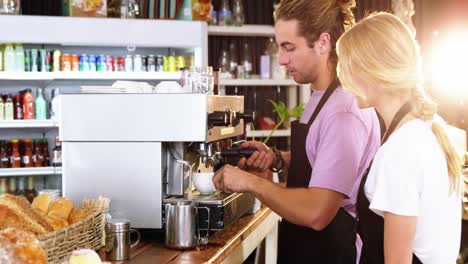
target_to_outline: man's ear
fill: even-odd
[[[331,51],[330,39],[330,35],[328,33],[324,32],[325,33],[321,33],[317,41],[318,46],[319,50],[320,53],[323,54],[327,53]]]

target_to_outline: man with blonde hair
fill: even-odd
[[[311,83],[313,92],[311,97],[300,120],[292,123],[291,132],[291,152],[283,152],[268,148],[259,142],[246,142],[243,147],[254,147],[258,149],[248,160],[242,159],[238,166],[264,170],[287,171],[287,184],[286,188],[229,165],[225,166],[216,173],[213,179],[216,188],[228,192],[250,192],[255,194],[260,200],[283,218],[279,232],[278,263],[356,263],[356,228],[355,207],[357,191],[360,178],[372,159],[379,144],[380,135],[378,119],[373,109],[360,110],[356,98],[350,93],[343,91],[336,77],[337,56],[335,50],[335,43],[345,30],[354,23],[354,17],[350,9],[355,6],[354,0],[283,0],[276,13],[275,34],[279,48],[279,63],[286,66],[289,74],[296,82],[304,84]]]

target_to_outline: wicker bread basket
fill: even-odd
[[[95,208],[96,211],[81,221],[71,225],[61,230],[43,235],[38,238],[42,246],[47,253],[48,263],[61,263],[68,260],[69,257],[73,250],[78,249],[85,248],[97,250],[105,245],[105,226],[106,214],[108,210],[110,201],[108,198],[99,197],[99,198],[91,200],[86,199],[80,204],[90,208]]]

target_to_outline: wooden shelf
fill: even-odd
[[[295,86],[299,85],[294,80],[290,79],[221,79],[220,81],[220,85],[229,86]]]
[[[235,26],[208,26],[208,35],[215,36],[245,36],[266,37],[272,37],[275,35],[273,26],[265,25],[244,25],[239,27]]]

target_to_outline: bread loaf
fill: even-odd
[[[51,226],[53,227],[55,231],[60,230],[68,226],[69,225],[68,221],[64,219],[60,216],[58,216],[52,213],[53,214],[48,214],[46,217],[46,219]]]
[[[9,194],[2,194],[0,197],[0,228],[15,227],[26,231],[31,232],[36,235],[41,235],[53,231],[53,227],[45,220],[45,218],[38,213],[27,203],[22,199],[13,195]]]
[[[12,247],[7,245],[6,247],[11,259],[4,262],[0,255],[0,263],[7,263],[30,264],[43,264],[47,263],[46,254],[36,237],[30,233],[25,231],[12,228],[8,228],[0,231],[0,242],[2,239],[4,244],[6,239],[13,245]]]
[[[64,219],[64,220],[68,219],[69,215],[73,208],[73,202],[69,199],[64,197],[60,197],[51,203],[48,209],[47,215],[55,215],[60,217]]]
[[[89,249],[79,249],[81,250],[77,250],[73,251],[71,255],[69,260],[69,264],[100,264],[102,263],[100,258],[98,254],[93,250]]]
[[[32,203],[32,207],[40,212],[41,214],[46,215],[50,204],[52,200],[52,196],[49,194],[45,193],[43,194],[38,195],[40,196],[35,197]]]

